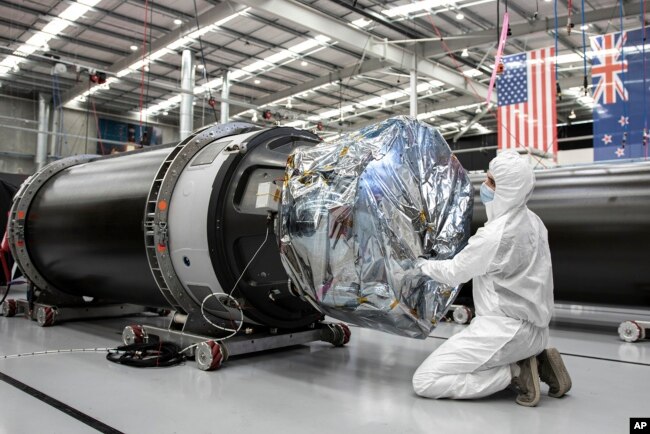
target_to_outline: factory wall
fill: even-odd
[[[36,133],[8,128],[13,127],[29,128],[36,130],[37,126],[38,101],[14,98],[7,98],[3,97],[0,106],[0,173],[32,173],[34,166],[34,156],[36,149]]]
[[[557,157],[557,165],[564,165],[586,164],[594,162],[594,154],[591,137],[589,139],[577,141],[564,141],[559,144],[559,149]],[[477,171],[487,170],[490,160],[496,156],[497,152],[495,149],[486,149],[481,151],[462,153],[458,153],[457,155],[461,163],[469,171]],[[464,137],[455,143],[450,141],[450,145],[453,150],[474,149],[484,147],[493,147],[497,145],[497,138],[496,134],[489,134],[487,135]],[[569,131],[565,128],[561,130],[562,136],[565,137],[578,136],[591,134],[591,124],[579,126],[574,126]],[[547,161],[545,167],[551,167],[556,164]]]
[[[0,173],[29,174],[33,173],[36,167],[34,160],[36,150],[37,132],[19,130],[11,127],[29,128],[36,131],[38,127],[38,101],[2,95],[0,107]],[[89,153],[95,153],[97,143],[92,139],[97,137],[96,121],[93,114],[77,110],[63,109],[63,128],[61,132],[65,134],[62,139],[62,157]],[[156,125],[163,131],[163,141],[166,143],[178,141],[179,137],[178,129],[167,125]],[[102,118],[110,118],[110,116],[102,114]],[[126,121],[122,118],[115,117],[116,120]],[[48,145],[50,142],[52,136],[48,136]],[[87,135],[89,140],[84,139]]]
[[[594,163],[594,152],[593,148],[583,148],[581,149],[575,149],[559,151],[557,161],[559,165],[568,165],[579,164]]]

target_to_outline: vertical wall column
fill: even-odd
[[[230,87],[228,70],[223,73],[222,86],[222,91],[221,95],[222,99],[221,104],[221,123],[224,124],[229,121],[229,103],[226,101],[229,97],[229,91]]]
[[[410,72],[410,117],[416,117],[418,113],[417,112],[418,95],[417,90],[417,70],[413,69]]]
[[[36,169],[39,170],[47,164],[48,146],[49,109],[49,104],[50,96],[45,94],[39,94],[38,101],[39,99],[38,122],[37,144],[35,157]]]
[[[194,78],[194,56],[191,50],[186,49],[182,51],[181,68],[181,88],[182,90],[180,108],[180,140],[183,140],[191,134],[193,130],[193,112],[194,86],[195,82]]]

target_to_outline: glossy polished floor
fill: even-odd
[[[444,323],[425,341],[416,341],[353,327],[353,339],[347,347],[335,348],[325,343],[315,343],[286,350],[229,360],[220,371],[208,373],[198,370],[192,362],[173,368],[139,369],[115,365],[106,361],[103,353],[49,355],[0,360],[0,433],[75,433],[88,432],[165,433],[318,433],[341,432],[370,433],[452,433],[495,432],[501,433],[628,432],[629,417],[650,416],[646,396],[650,375],[650,341],[630,344],[619,341],[615,329],[552,329],[551,343],[559,348],[573,377],[574,389],[561,401],[544,395],[538,408],[526,408],[515,405],[513,392],[506,390],[487,399],[474,401],[427,400],[416,397],[411,388],[411,376],[419,363],[447,337],[464,327]],[[111,347],[119,344],[122,326],[143,321],[141,317],[66,323],[45,329],[21,318],[0,318],[0,355],[52,349]]]

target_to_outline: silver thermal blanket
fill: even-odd
[[[313,147],[299,148],[288,158],[278,228],[281,257],[294,288],[324,314],[364,327],[415,338],[425,338],[445,314],[460,289],[436,282],[427,277],[405,277],[419,256],[427,255],[436,260],[450,259],[464,247],[470,234],[474,192],[468,176],[437,129],[409,117],[396,117]]]

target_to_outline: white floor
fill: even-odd
[[[650,384],[650,341],[630,344],[619,341],[615,330],[553,329],[551,343],[566,354],[565,361],[573,379],[574,389],[561,401],[544,396],[538,408],[525,408],[514,404],[514,393],[507,390],[487,399],[474,401],[429,400],[418,398],[411,390],[411,375],[422,360],[446,338],[464,326],[443,323],[428,340],[417,341],[352,327],[352,340],[346,348],[335,348],[325,343],[315,343],[286,350],[229,360],[219,372],[198,371],[192,361],[177,367],[139,370],[106,362],[104,353],[50,355],[0,360],[0,374],[19,381],[116,430],[128,433],[272,433],[295,434],[346,432],[379,434],[386,433],[467,433],[482,432],[505,433],[562,433],[566,432],[617,433],[628,432],[629,417],[650,416],[646,393]],[[0,318],[0,356],[49,349],[108,347],[119,345],[121,329],[126,325],[143,321],[140,317],[67,323],[46,328],[21,318]],[[0,433],[62,433],[95,432],[91,424],[81,422],[55,406],[37,399],[5,381],[0,381]]]

